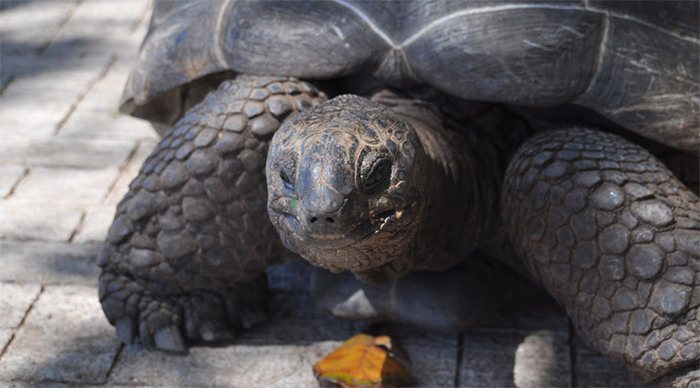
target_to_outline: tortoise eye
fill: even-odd
[[[295,189],[294,188],[294,184],[292,180],[285,171],[280,171],[279,175],[286,189],[291,190]]]
[[[280,166],[279,176],[286,190],[294,191],[294,179],[296,168],[296,163],[292,160],[285,163]]]
[[[363,168],[363,171],[361,175],[362,181],[362,190],[366,193],[370,195],[376,194],[382,191],[388,187],[390,182],[392,163],[388,158],[381,156],[379,158],[375,159],[367,169]]]

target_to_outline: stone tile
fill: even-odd
[[[96,261],[101,246],[94,244],[76,244],[45,242],[0,240],[0,281],[7,282],[21,282],[41,284],[67,284],[96,285],[99,271]],[[95,293],[94,298],[98,299]]]
[[[302,386],[318,386],[311,368],[313,363],[334,349],[340,343],[331,341],[323,341],[309,345],[248,345],[240,344],[219,348],[210,348],[198,347],[192,348],[187,356],[173,356],[132,346],[125,349],[121,354],[117,363],[110,376],[108,384],[176,386],[223,386],[240,387],[263,386],[277,387]]]
[[[0,144],[0,163],[24,163],[36,166],[90,169],[119,168],[124,164],[128,156],[135,147],[135,143],[126,141],[84,140],[51,138],[41,140],[19,139],[8,138],[6,144]]]
[[[588,387],[596,386],[615,387],[636,387],[643,386],[641,383],[632,381],[629,377],[625,366],[620,362],[609,358],[588,347],[576,336],[574,343],[574,361],[573,380],[577,386]]]
[[[106,196],[110,187],[116,180],[119,173],[119,169],[87,170],[36,167],[30,170],[29,174],[20,182],[11,198],[0,201],[0,211],[4,215],[0,220],[0,236],[13,239],[33,239],[53,241],[68,241],[76,230],[85,211],[89,208],[99,205]]]
[[[10,82],[21,77],[31,73],[35,69],[33,65],[38,62],[38,56],[33,52],[3,52],[4,45],[0,45],[0,90],[4,90]]]
[[[119,114],[118,109],[122,92],[130,71],[132,62],[117,61],[110,69],[105,77],[98,81],[85,96],[74,112],[60,130],[58,134],[58,138],[75,138],[92,139],[149,140],[158,141],[159,137],[150,124],[146,121]]]
[[[29,307],[41,290],[41,286],[37,284],[14,284],[0,283],[0,311],[2,311],[2,321],[0,321],[0,329],[15,329],[19,326]]]
[[[14,333],[13,330],[7,329],[0,329],[0,352],[2,352],[8,344]]]
[[[52,168],[36,167],[31,169],[29,173],[15,189],[14,197],[27,202],[33,202],[39,204],[50,204],[64,208],[86,209],[91,206],[96,206],[105,198],[111,185],[115,182],[119,174],[119,170],[115,168],[95,170],[87,170],[67,168]]]
[[[336,319],[313,307],[314,303],[307,294],[310,282],[310,265],[298,258],[293,258],[282,264],[268,269],[268,283],[274,294],[272,305],[276,315],[275,324],[263,327],[259,331],[244,334],[246,341],[266,340],[271,337],[290,342],[301,339],[312,341],[316,338],[333,339],[341,342],[362,331],[368,324],[354,323]],[[388,333],[404,348],[411,360],[410,369],[417,379],[417,383],[423,386],[452,386],[455,380],[456,360],[458,345],[458,336],[436,333],[396,324],[391,324],[379,329],[381,334]],[[304,323],[309,320],[317,322],[321,320],[326,323],[313,325],[307,329]],[[319,326],[325,330],[320,331]]]
[[[24,324],[19,330],[0,362],[0,381],[87,383],[94,384],[104,382],[118,350],[119,345],[112,334],[112,328],[102,314],[95,288],[82,286],[49,286],[45,290],[28,315]]]
[[[21,166],[13,165],[0,165],[0,198],[4,197],[9,194],[11,190],[23,175],[24,175],[26,168]]]
[[[3,42],[0,51],[3,55],[19,52],[38,52],[46,46],[61,27],[70,17],[77,7],[78,0],[71,1],[13,2],[12,6],[5,7],[0,14],[0,38]],[[27,21],[31,21],[31,28],[27,28]]]
[[[143,0],[135,1],[104,0],[83,2],[68,21],[54,38],[46,51],[47,54],[59,54],[69,56],[76,56],[91,55],[102,52],[114,52],[123,51],[125,44],[128,48],[129,38],[146,15],[148,2]]]
[[[404,349],[411,360],[410,369],[420,386],[433,387],[440,387],[453,386],[455,381],[457,367],[458,335],[449,335],[431,332],[395,325],[396,329],[391,331],[397,341]]]
[[[116,205],[129,190],[129,185],[136,177],[143,163],[157,145],[157,142],[153,141],[142,141],[124,169],[122,170],[116,183],[112,188],[105,201],[106,204]]]
[[[122,114],[117,111],[119,105],[114,105],[110,107],[91,107],[81,104],[61,129],[57,138],[106,139],[105,140],[115,139],[124,140],[159,140],[158,136],[149,122]]]
[[[88,91],[91,85],[101,77],[113,59],[107,55],[84,58],[73,57],[61,58],[46,56],[39,57],[37,62],[30,63],[25,70],[26,76],[12,81],[0,96],[0,125],[3,129],[3,139],[12,137],[30,138],[32,143],[41,140],[47,140],[55,131],[57,126],[68,114],[84,93]]]
[[[58,241],[68,241],[78,226],[83,215],[83,210],[75,208],[57,206],[52,202],[52,198],[48,198],[46,202],[19,200],[16,196],[12,198],[0,201],[0,238],[8,239]]]
[[[501,312],[492,325],[465,333],[463,339],[463,346],[459,371],[459,386],[515,386],[524,387],[547,386],[571,386],[571,368],[570,351],[568,343],[568,320],[562,311],[547,298],[540,302],[536,301],[507,309]]]
[[[193,347],[187,356],[171,356],[133,346],[125,349],[120,356],[110,376],[108,384],[126,384],[178,386],[204,385],[247,386],[317,386],[311,366],[352,335],[360,331],[359,327],[355,324],[330,317],[317,310],[307,294],[275,291],[271,302],[272,314],[271,321],[244,333],[241,337],[224,347]]]
[[[114,217],[115,213],[115,206],[110,204],[96,207],[88,210],[82,224],[73,240],[76,243],[96,242],[99,243],[103,242]]]
[[[459,374],[460,386],[512,386],[527,387],[550,386],[570,386],[570,363],[567,336],[559,332],[545,330],[532,332],[512,330],[476,330],[465,335]]]
[[[273,315],[271,321],[243,334],[241,338],[223,347],[193,347],[187,356],[171,356],[134,346],[126,348],[120,356],[107,384],[162,385],[168,386],[181,385],[270,386],[317,386],[312,370],[313,364],[329,353],[351,336],[360,332],[365,325],[336,319],[316,309],[309,296],[299,291],[292,293],[281,289],[291,284],[277,273],[270,280],[284,284],[280,287],[275,284],[271,303]],[[412,360],[411,370],[420,379],[419,384],[427,386],[448,386],[453,384],[456,367],[457,337],[429,333],[400,326],[391,329]],[[292,284],[291,288],[296,289],[300,287]]]

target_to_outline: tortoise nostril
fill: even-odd
[[[331,217],[326,217],[325,219],[328,223],[332,224],[336,221]]]
[[[310,223],[314,223],[319,219],[316,217],[311,217],[309,220]]]

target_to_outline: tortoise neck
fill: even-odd
[[[500,188],[505,162],[495,143],[480,137],[468,128],[451,128],[450,120],[441,114],[439,109],[424,101],[398,97],[387,93],[380,93],[372,99],[388,106],[396,113],[412,124],[426,156],[426,164],[423,194],[425,203],[421,226],[415,237],[415,245],[410,252],[413,269],[434,270],[438,271],[450,268],[471,255],[483,241],[489,241],[501,228],[499,205]]]

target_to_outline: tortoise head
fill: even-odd
[[[358,273],[383,265],[402,255],[411,244],[417,231],[422,208],[421,199],[425,183],[424,175],[426,157],[413,128],[379,104],[357,96],[343,95],[323,103],[285,122],[273,137],[268,154],[266,169],[268,192],[268,213],[285,246],[315,265],[336,272],[347,270]]]

